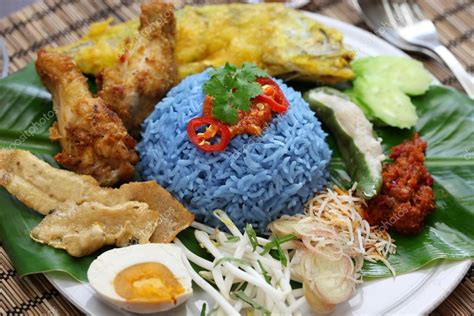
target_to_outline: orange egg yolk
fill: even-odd
[[[176,298],[185,291],[180,283],[169,269],[164,264],[152,262],[150,263],[142,263],[131,266],[120,272],[114,279],[114,286],[116,293],[128,301],[151,302],[171,302],[176,303]]]

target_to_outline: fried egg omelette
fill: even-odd
[[[354,76],[349,63],[356,57],[354,52],[344,46],[342,33],[334,29],[325,26],[306,15],[304,12],[288,8],[280,4],[229,4],[225,5],[188,6],[176,12],[177,26],[175,55],[179,66],[180,79],[198,73],[211,66],[216,67],[221,66],[228,62],[239,66],[244,62],[252,62],[273,76],[306,81],[333,83],[350,79]],[[83,72],[95,75],[103,69],[116,63],[124,50],[126,43],[132,42],[142,35],[138,30],[138,20],[133,20],[112,26],[111,19],[91,25],[90,30],[80,41],[60,49],[74,56],[76,62]]]

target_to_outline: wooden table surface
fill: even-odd
[[[118,21],[123,21],[138,15],[139,8],[136,0],[106,0],[102,1],[86,0],[63,1],[59,0],[0,0],[0,37],[5,38],[10,57],[10,72],[14,72],[33,60],[37,49],[46,45],[63,45],[79,38],[87,28],[89,23],[112,16]],[[0,245],[0,315],[80,315],[81,313],[70,303],[41,275],[20,278],[16,273],[6,253]],[[471,73],[474,69],[473,60],[474,0],[418,0],[426,15],[433,20],[438,28],[442,42],[455,54]],[[431,315],[474,315],[474,271],[472,267],[465,278],[449,297],[434,311]],[[304,9],[327,15],[363,28],[367,28],[348,0],[314,0]],[[459,84],[446,67],[426,57],[418,55],[414,57],[422,61],[425,65],[442,83],[460,88]],[[13,14],[13,11],[34,3],[35,4]],[[201,4],[207,1],[195,0]]]

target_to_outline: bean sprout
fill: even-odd
[[[226,314],[239,313],[244,309],[252,310],[257,306],[262,306],[260,313],[276,313],[284,315],[291,315],[290,309],[297,301],[290,284],[290,266],[283,266],[281,262],[267,253],[262,255],[265,246],[271,241],[260,237],[256,239],[257,245],[254,251],[250,239],[246,232],[241,233],[227,215],[221,211],[215,211],[215,215],[224,223],[232,234],[228,234],[200,223],[193,223],[195,236],[200,245],[208,251],[214,258],[212,262],[202,258],[193,253],[177,238],[174,242],[182,248],[188,260],[206,270],[199,273],[192,273],[193,280],[213,298],[220,307],[216,310],[216,314],[222,313]],[[283,254],[289,262],[288,251],[282,247]],[[238,294],[236,288],[245,288]],[[217,289],[211,286],[208,282],[215,284]],[[263,277],[265,269],[267,278]],[[298,310],[293,310],[298,316]]]
[[[188,260],[206,270],[199,273],[191,273],[193,280],[216,300],[215,315],[237,315],[246,310],[252,310],[259,314],[301,315],[300,310],[307,300],[316,311],[328,312],[338,304],[349,299],[353,294],[357,284],[361,282],[360,271],[365,260],[373,262],[381,261],[394,273],[393,269],[385,258],[396,252],[396,247],[388,232],[372,228],[363,218],[364,201],[352,195],[355,186],[348,193],[336,188],[318,194],[307,204],[304,215],[284,216],[272,223],[269,227],[278,238],[270,240],[257,236],[251,227],[247,226],[243,233],[239,230],[225,212],[217,209],[213,214],[224,223],[230,233],[226,233],[197,222],[193,223],[195,237],[202,247],[215,258],[211,261],[202,258],[188,250],[179,239],[174,240],[176,244],[182,248]],[[304,288],[292,290],[290,280],[304,282]],[[271,245],[278,253],[279,259],[274,258],[268,251]]]

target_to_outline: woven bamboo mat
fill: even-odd
[[[127,0],[106,0],[102,1],[86,0],[63,1],[59,0],[44,0],[0,20],[0,36],[5,39],[10,58],[10,72],[16,71],[35,59],[35,53],[40,47],[63,45],[79,39],[91,22],[98,21],[111,16],[117,21],[123,21],[139,15],[139,1]],[[20,278],[16,273],[6,253],[0,245],[0,315],[80,315],[81,313],[64,298],[52,286],[42,275]],[[418,0],[426,15],[436,23],[442,41],[460,60],[467,68],[470,73],[474,72],[473,56],[474,48],[473,36],[474,28],[474,0]],[[432,315],[474,315],[474,270],[472,269],[452,294],[434,311]],[[305,9],[339,19],[362,28],[366,27],[348,0],[313,0]],[[441,64],[422,56],[413,56],[421,61],[443,83],[461,89],[452,74]],[[216,0],[181,0],[189,3],[224,2]]]

